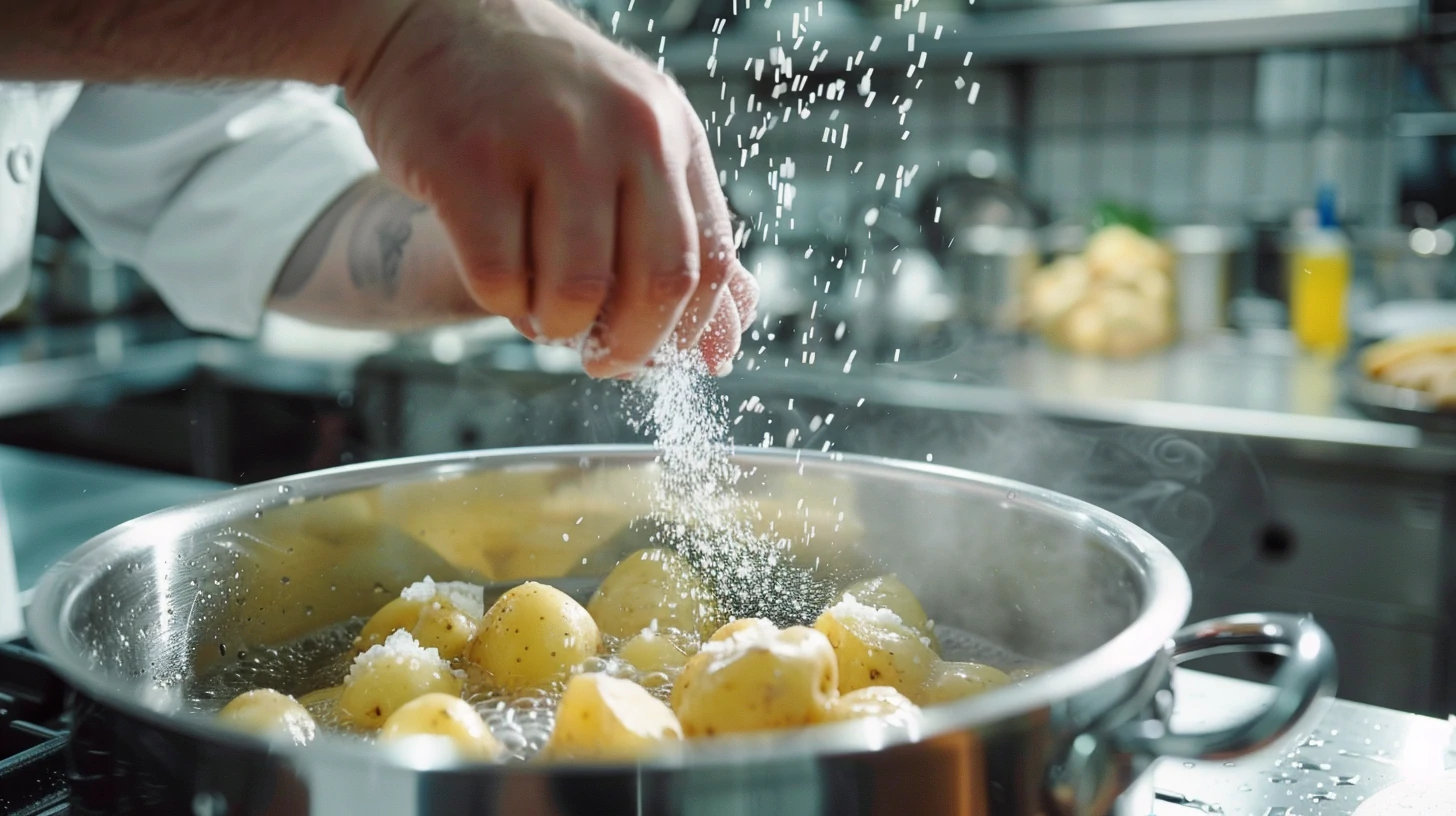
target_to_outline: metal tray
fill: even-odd
[[[1443,406],[1426,392],[1375,382],[1353,365],[1345,371],[1346,399],[1359,410],[1374,419],[1413,425],[1433,431],[1456,433],[1456,406]]]

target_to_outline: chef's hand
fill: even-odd
[[[640,368],[664,342],[700,346],[711,371],[726,371],[756,307],[757,285],[737,261],[736,242],[703,127],[678,86],[646,62],[628,53],[549,0],[415,0],[380,40],[367,46],[343,84],[385,176],[433,209],[456,249],[465,288],[483,311],[511,318],[517,327],[536,340],[583,341],[583,361],[589,375],[614,377]]]

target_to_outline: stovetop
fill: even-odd
[[[1139,787],[1121,802],[1117,816],[1197,816],[1201,813],[1234,816],[1350,816],[1370,795],[1406,780],[1429,777],[1456,766],[1451,722],[1339,700],[1327,701],[1313,729],[1253,756],[1226,762],[1161,761]],[[0,814],[7,816],[56,816],[67,813],[66,725],[64,719],[65,685],[23,641],[0,645]],[[1269,699],[1269,687],[1180,669],[1173,678],[1178,701],[1172,727],[1185,731],[1221,727],[1245,716]]]
[[[64,751],[66,740],[63,716],[65,687],[63,682],[47,668],[37,654],[21,643],[0,644],[0,813],[12,816],[55,816],[66,812],[67,781]]]

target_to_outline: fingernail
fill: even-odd
[[[725,360],[720,362],[713,372],[714,377],[724,377],[731,373],[734,367],[731,360]]]

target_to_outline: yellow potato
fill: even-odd
[[[919,632],[901,623],[891,611],[873,609],[848,599],[822,613],[815,624],[815,629],[823,633],[833,647],[838,663],[838,689],[843,694],[871,686],[889,686],[906,695],[915,695],[924,683],[938,657]]]
[[[980,694],[1011,682],[1007,674],[993,667],[976,663],[939,661],[934,666],[916,698],[923,705],[934,705]]]
[[[623,644],[618,651],[619,656],[644,674],[653,673],[671,674],[681,670],[690,657],[669,639],[652,630],[645,630]]]
[[[932,648],[938,650],[938,643],[927,615],[917,597],[896,575],[889,574],[865,580],[852,585],[845,590],[845,594],[851,595],[860,603],[870,607],[888,609],[896,614],[904,624],[930,638]]]
[[[568,683],[557,710],[556,723],[544,754],[553,759],[634,759],[658,750],[666,743],[681,740],[684,734],[675,715],[666,705],[635,683],[603,674],[592,673],[574,676]]]
[[[392,633],[399,630],[412,631],[419,619],[424,604],[419,601],[396,598],[377,611],[366,623],[354,643],[355,651],[361,652],[381,643]]]
[[[487,673],[490,684],[503,689],[538,688],[566,678],[573,668],[600,652],[601,634],[596,623],[580,604],[560,590],[534,582],[526,582],[507,591],[488,610],[467,653],[467,661]]]
[[[433,736],[448,739],[459,754],[465,757],[477,759],[495,759],[504,751],[474,708],[457,696],[440,693],[430,693],[416,698],[401,706],[385,721],[378,738],[385,742],[420,736]]]
[[[711,736],[717,734],[805,726],[822,720],[835,695],[838,674],[833,650],[823,634],[805,627],[793,627],[781,631],[751,630],[731,639],[708,644],[690,659],[673,690],[673,705],[686,736]]]
[[[419,643],[428,648],[435,648],[444,659],[451,660],[463,655],[476,635],[480,621],[446,601],[438,599],[423,605],[412,633]]]
[[[825,713],[824,722],[831,722],[867,718],[876,718],[903,725],[918,721],[921,711],[909,698],[892,688],[885,686],[871,686],[842,695],[833,701]]]
[[[336,713],[343,723],[361,728],[378,728],[399,708],[415,698],[434,692],[459,696],[462,683],[436,650],[422,647],[406,632],[394,632],[381,644],[373,647],[356,658],[346,678],[336,706]]]
[[[768,630],[776,630],[776,626],[768,620],[760,618],[740,618],[722,626],[709,637],[708,642],[719,642],[727,640],[743,632],[767,627]]]
[[[671,550],[655,548],[640,550],[622,560],[604,580],[586,606],[604,633],[615,637],[626,638],[654,625],[664,633],[681,633],[695,643],[705,638],[723,623],[723,617],[715,600],[694,568]]]
[[[218,714],[219,721],[234,729],[259,736],[280,737],[299,745],[307,744],[316,736],[317,727],[313,718],[303,706],[291,697],[271,689],[257,689],[245,693],[232,700]]]

